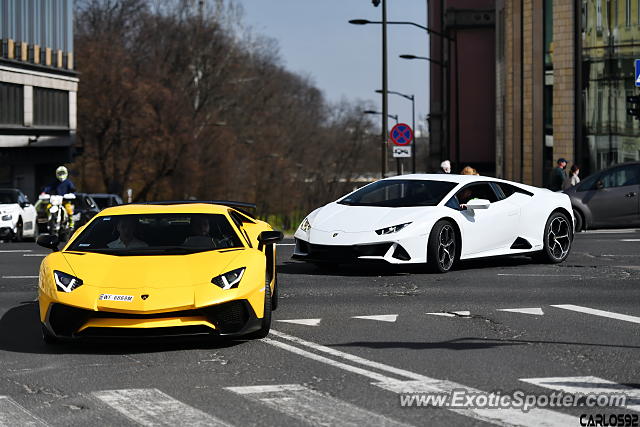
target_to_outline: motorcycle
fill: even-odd
[[[57,195],[41,194],[39,197],[41,208],[39,212],[38,223],[41,230],[49,234],[58,236],[60,241],[64,241],[69,238],[73,230],[71,216],[73,213],[72,208],[68,210],[66,205],[76,198],[74,194],[69,193],[64,195]]]

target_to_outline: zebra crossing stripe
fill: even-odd
[[[591,376],[583,376],[581,377],[558,377],[538,378],[520,379],[520,381],[532,384],[541,387],[572,394],[580,393],[585,394],[623,394],[627,396],[626,408],[640,413],[640,389],[631,387],[597,377]]]
[[[37,427],[43,427],[48,425],[41,420],[30,413],[24,408],[18,404],[12,399],[6,396],[0,396],[0,427],[30,426]]]
[[[229,426],[231,425],[206,413],[181,402],[157,389],[122,389],[120,390],[109,390],[93,392],[92,395],[120,413],[127,418],[144,426],[174,426],[178,425],[199,426]]]
[[[370,378],[377,381],[374,385],[396,393],[413,393],[417,392],[440,393],[450,393],[454,390],[463,390],[470,393],[478,393],[482,391],[464,385],[445,380],[440,380],[347,353],[271,329],[271,335],[307,348],[311,351],[304,350],[296,346],[268,338],[261,340],[263,342],[328,365]],[[535,408],[527,412],[516,409],[493,409],[471,408],[451,411],[470,418],[504,426],[535,426],[544,427],[572,425],[576,422],[573,416],[550,410]],[[389,374],[411,380],[405,381],[388,376]],[[333,358],[321,355],[315,352],[332,356]],[[386,372],[383,375],[377,371]]]
[[[407,425],[348,403],[328,395],[298,384],[284,384],[280,385],[236,387],[228,387],[227,390],[245,396],[250,399],[261,403],[277,411],[285,414],[300,421],[314,425],[330,426],[378,426],[399,427]]]

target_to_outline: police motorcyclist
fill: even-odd
[[[68,169],[64,166],[59,166],[56,170],[56,176],[57,180],[48,185],[49,186],[44,187],[43,192],[47,194],[54,195],[64,195],[70,193],[75,193],[76,188],[72,181],[68,177]]]
[[[68,177],[69,173],[67,168],[64,166],[60,166],[55,170],[57,180],[44,187],[43,192],[50,195],[58,195],[63,196],[66,194],[75,194],[76,188],[72,181]],[[64,206],[69,218],[69,225],[72,230],[74,226],[73,214],[74,212],[74,205],[69,201],[65,199]]]

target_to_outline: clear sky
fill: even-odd
[[[277,40],[282,58],[288,69],[311,77],[312,81],[323,91],[329,101],[338,101],[342,98],[368,100],[374,103],[376,109],[381,110],[381,96],[373,92],[381,87],[381,25],[352,25],[347,22],[351,19],[361,18],[381,21],[381,7],[373,7],[371,0],[235,0],[244,8],[245,22],[255,34],[260,34]],[[388,30],[388,56],[389,90],[416,95],[416,124],[424,119],[428,111],[428,62],[421,60],[406,60],[398,58],[399,54],[407,53],[422,56],[428,56],[428,36],[423,30],[411,26],[389,25]],[[412,21],[426,26],[426,0],[387,0],[388,20]],[[389,114],[398,114],[401,121],[411,124],[411,102],[396,95],[389,95]]]

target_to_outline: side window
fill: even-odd
[[[635,165],[628,165],[611,170],[602,174],[599,181],[602,183],[603,188],[608,188],[625,186],[636,185],[639,183],[637,168]]]
[[[243,222],[248,222],[244,216],[233,210],[228,210],[229,214],[231,218],[245,239],[250,248],[251,247],[252,247],[251,241],[246,231],[243,227]]]
[[[458,210],[463,209],[459,206],[467,203],[473,199],[485,199],[492,203],[496,202],[500,200],[493,188],[489,183],[484,182],[482,183],[476,183],[465,186],[455,194],[455,196],[446,203],[445,206]]]
[[[505,197],[506,199],[515,193],[519,193],[524,194],[529,196],[533,196],[533,194],[516,186],[509,184],[500,182],[498,183],[492,183],[501,190]]]
[[[600,174],[595,174],[588,177],[584,180],[578,184],[577,189],[578,192],[584,191],[595,190],[596,188],[596,181],[597,183],[600,176]]]

